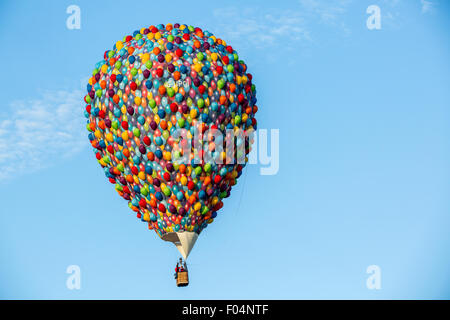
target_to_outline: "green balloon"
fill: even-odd
[[[166,186],[163,190],[163,192],[168,198],[171,194],[171,190],[167,187]]]

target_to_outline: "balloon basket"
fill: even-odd
[[[188,286],[189,282],[188,276],[188,272],[184,271],[182,272],[177,272],[177,277],[176,281],[177,287],[183,287]]]

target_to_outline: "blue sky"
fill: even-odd
[[[170,6],[162,2],[136,1],[116,4],[105,1],[3,1],[0,5],[0,58],[3,62],[0,95],[0,298],[50,299],[229,299],[259,298],[278,299],[450,299],[450,169],[450,78],[449,3],[437,0],[303,1],[231,1],[218,5],[208,1],[172,1]],[[260,175],[260,165],[249,165],[212,225],[203,231],[189,258],[191,283],[188,288],[176,288],[172,274],[178,251],[137,220],[125,201],[118,196],[93,157],[85,128],[83,93],[88,76],[105,51],[125,35],[143,27],[170,22],[178,22],[201,27],[228,41],[246,62],[257,86],[259,129],[280,129],[279,172],[272,176]],[[66,8],[73,3],[81,8],[81,30],[66,29]],[[66,289],[66,267],[77,264],[81,269],[81,290]],[[380,291],[366,288],[367,266],[378,265],[382,271]],[[367,6],[374,4],[381,8],[381,30],[367,30]]]

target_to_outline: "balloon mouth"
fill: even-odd
[[[184,232],[171,232],[164,234],[161,238],[162,240],[174,243],[174,244],[181,254],[185,260],[186,260],[194,246],[196,241],[199,235],[195,232],[182,231]]]

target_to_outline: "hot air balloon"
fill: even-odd
[[[213,222],[246,164],[253,140],[252,132],[258,126],[254,115],[258,111],[255,86],[245,64],[234,49],[223,40],[200,28],[177,24],[151,26],[134,32],[114,44],[112,50],[105,51],[103,59],[97,63],[87,86],[85,115],[87,119],[88,136],[98,162],[120,196],[127,200],[131,210],[163,239],[174,244],[186,260],[202,230]]]

